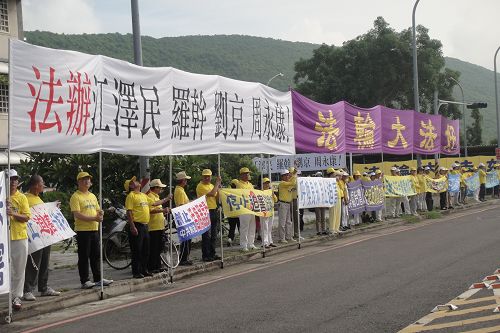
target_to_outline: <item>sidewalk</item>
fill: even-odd
[[[61,297],[38,297],[35,302],[23,301],[23,309],[13,313],[13,320],[23,319],[77,305],[95,301],[100,299],[100,288],[85,290],[80,289],[80,283],[76,266],[77,260],[77,254],[70,249],[65,254],[58,250],[53,250],[51,254],[51,261],[49,277],[49,284],[52,288],[62,291]],[[153,287],[168,283],[168,274],[156,274],[155,276],[142,279],[133,279],[130,268],[119,271],[109,267],[105,261],[103,278],[111,279],[115,281],[111,286],[104,289],[104,297],[107,298]],[[322,242],[331,241],[338,238],[378,229],[386,228],[400,224],[417,222],[426,218],[407,217],[400,219],[392,219],[382,222],[366,224],[362,224],[338,235],[327,235],[317,236],[315,228],[314,215],[306,209],[304,219],[306,223],[301,235],[305,239],[301,242],[301,246],[308,246]],[[201,260],[201,252],[200,248],[194,248],[191,253],[191,259],[195,262],[193,266],[179,267],[174,270],[173,277],[174,281],[181,279],[194,274],[220,269],[221,261],[205,263]],[[262,250],[256,250],[245,253],[240,252],[238,246],[224,247],[224,267],[256,259],[262,257]],[[484,203],[475,203],[460,207],[454,210],[442,211],[443,215],[459,212],[471,207],[499,204],[500,200],[491,199]],[[291,251],[298,248],[298,243],[288,243],[272,249],[266,249],[266,256],[286,251]],[[0,300],[0,323],[4,323],[3,319],[8,315],[8,295],[1,295]],[[278,240],[276,228],[273,232],[273,240]],[[259,246],[261,241],[256,241],[254,245]],[[277,217],[273,223],[277,226]],[[216,253],[220,255],[220,246]]]

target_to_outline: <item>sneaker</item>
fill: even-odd
[[[36,298],[33,294],[32,292],[25,292],[23,296],[23,299],[26,301],[35,301],[36,299]]]
[[[253,244],[248,247],[250,251],[251,250],[254,250],[259,249],[254,245]]]
[[[242,252],[248,252],[249,251],[247,247],[244,247],[239,250]]]
[[[292,239],[287,239],[287,242],[297,242],[295,239],[291,238]]]
[[[95,285],[96,284],[90,281],[87,281],[81,285],[81,289],[92,289]]]
[[[228,238],[227,243],[227,247],[231,247],[233,242],[232,239]]]
[[[62,293],[60,292],[55,290],[50,287],[47,287],[47,289],[45,291],[41,292],[41,296],[58,296]]]
[[[95,286],[100,287],[101,287],[101,283],[103,286],[107,286],[111,285],[114,281],[114,280],[103,279],[100,281],[95,283]]]
[[[285,244],[289,242],[286,240],[281,240],[279,243]]]
[[[273,243],[272,243],[268,245],[270,246],[268,247],[274,248],[278,246]]]
[[[22,306],[22,303],[20,298],[19,297],[15,297],[13,301],[12,300],[12,305],[15,311],[16,310],[20,310]]]

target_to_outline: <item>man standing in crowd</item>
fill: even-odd
[[[385,201],[386,199],[384,195],[384,204],[380,210],[376,211],[375,216],[375,218],[377,222],[381,222],[383,218],[384,214],[383,210],[385,209]],[[382,182],[382,186],[384,184],[382,172],[380,169],[377,169],[374,174],[374,176],[373,180],[378,179]]]
[[[162,237],[165,227],[165,217],[163,213],[152,213],[155,211],[162,210],[162,205],[153,205],[150,214],[150,220],[148,224],[148,228],[150,243],[150,249],[148,263],[148,271],[152,273],[157,273],[161,271],[161,261],[160,256],[164,245]],[[147,195],[150,202],[156,202],[160,201],[159,195],[167,185],[162,183],[160,179],[152,179],[149,185],[150,189]],[[171,200],[170,194],[165,200]]]
[[[255,229],[256,227],[255,216],[251,214],[244,214],[239,216],[240,224],[240,246],[242,252],[247,252],[250,250],[258,249],[254,244],[255,236]],[[246,167],[242,167],[239,171],[240,176],[236,186],[237,189],[246,189],[251,190],[255,187],[249,181],[250,174],[250,170]]]
[[[399,213],[401,209],[401,199],[398,197],[388,197],[386,201],[387,201],[388,211],[388,215],[393,218],[400,217]],[[397,167],[394,166],[390,168],[391,176],[396,176],[398,175],[397,171],[399,171]]]
[[[211,226],[209,230],[202,234],[202,260],[208,262],[221,259],[216,253],[215,249],[216,247],[217,235],[219,216],[217,212],[217,203],[218,193],[221,183],[221,177],[218,175],[214,186],[211,182],[212,171],[209,169],[204,169],[202,172],[202,179],[196,187],[196,191],[197,197],[206,196],[206,200],[209,211]]]
[[[296,186],[291,188],[292,201],[290,203],[291,214],[291,218],[293,225],[293,238],[298,240],[298,229],[302,230],[302,226],[300,224],[299,212],[297,200],[297,190]],[[289,171],[290,175],[290,181],[296,184],[298,175],[300,171],[294,167],[290,167],[288,171]]]
[[[415,216],[418,216],[417,212],[417,208],[418,204],[417,205],[418,200],[418,196],[420,192],[420,184],[417,175],[417,169],[413,167],[410,170],[410,176],[414,187],[417,194],[412,196],[410,196],[409,207],[410,205],[410,213]]]
[[[427,209],[428,211],[432,211],[433,209],[433,197],[432,192],[426,190],[426,195],[425,197]],[[425,182],[425,177],[430,178],[431,178],[431,170],[429,166],[426,166],[424,169],[424,180]]]
[[[447,210],[448,208],[447,195],[447,190],[443,191],[442,190],[439,194],[440,198],[440,209],[443,210]],[[447,177],[447,173],[448,169],[444,167],[440,166],[437,171],[435,177],[435,179],[439,179],[443,177]]]
[[[10,247],[11,269],[11,285],[12,305],[15,310],[20,310],[22,306],[21,298],[23,295],[23,291],[25,276],[25,271],[28,253],[28,246],[27,223],[31,217],[31,215],[28,201],[25,195],[18,190],[19,182],[19,177],[16,170],[12,169],[7,172],[10,182],[10,196],[7,203],[7,214],[10,218],[10,236],[11,240]]]
[[[297,179],[292,177],[289,171],[285,169],[281,171],[281,181],[278,186],[278,193],[279,207],[278,209],[279,215],[278,236],[280,240],[280,243],[288,243],[288,241],[295,241],[292,237],[293,228],[291,215],[292,211],[291,207],[293,198],[292,192],[295,187],[296,189],[296,183]]]
[[[486,186],[485,188],[486,182],[486,168],[484,163],[480,163],[478,167],[479,179],[480,183],[479,196],[479,201],[483,202],[486,201],[485,197],[486,191]]]
[[[315,210],[315,222],[317,235],[326,234],[327,234],[326,229],[325,220],[326,208],[322,207],[316,207]],[[321,171],[318,171],[315,175],[315,177],[321,177],[323,176]]]
[[[100,254],[99,225],[103,220],[103,212],[100,207],[95,195],[88,190],[92,185],[91,180],[92,176],[88,173],[82,171],[77,174],[78,191],[74,192],[70,199],[70,207],[74,217],[75,223],[75,228],[78,250],[78,267],[81,285],[82,289],[90,289],[97,285],[109,286],[114,280],[101,279],[101,274],[99,260]],[[94,282],[89,281],[89,261],[92,272]]]
[[[185,187],[187,186],[187,181],[192,178],[187,175],[185,171],[181,171],[176,174],[177,185],[174,191],[174,201],[176,208],[189,203],[190,201],[185,191]],[[181,256],[179,265],[184,266],[192,265],[192,262],[189,258],[191,249],[191,240],[186,240],[188,241],[181,242],[180,248]]]
[[[47,286],[48,280],[51,247],[50,245],[32,253],[27,260],[25,276],[23,299],[27,301],[35,301],[36,299],[33,293],[37,283],[38,286],[38,290],[42,296],[59,296],[60,292],[53,289]],[[43,200],[38,195],[44,191],[44,182],[41,176],[35,174],[30,177],[27,186],[28,192],[25,194],[30,208],[36,205],[43,204]]]
[[[343,231],[350,229],[349,223],[348,220],[348,211],[347,207],[348,201],[347,183],[349,176],[349,174],[341,169],[337,172],[338,178],[337,176],[337,181],[341,188],[341,229]]]
[[[361,224],[361,213],[354,213],[353,216],[353,225],[357,225]],[[361,179],[361,174],[359,171],[355,171],[353,174],[353,180],[356,181]]]
[[[417,210],[422,212],[426,212],[427,211],[427,207],[425,197],[426,196],[425,189],[426,185],[425,181],[424,168],[418,166],[417,171],[417,177],[419,185],[419,188],[417,196]]]
[[[169,200],[167,198],[160,200],[154,201],[145,194],[141,192],[141,187],[135,176],[129,180],[125,180],[124,185],[125,191],[129,192],[126,198],[125,205],[127,212],[127,217],[129,228],[129,240],[131,252],[132,265],[132,273],[134,278],[143,278],[147,276],[152,276],[152,274],[148,269],[150,250],[150,242],[148,226],[152,214],[160,214],[162,217],[164,213],[168,212],[168,208],[163,209],[160,207]],[[160,206],[154,208],[152,206]]]
[[[274,217],[274,213],[273,216],[261,217],[262,244],[266,248],[275,247],[277,246],[273,244],[272,235],[273,221]],[[262,180],[263,186],[262,190],[270,190],[272,191],[270,179],[265,176]],[[273,202],[275,204],[278,200],[275,194],[272,192]],[[274,205],[273,206],[273,212],[274,212]]]
[[[450,197],[450,207],[459,206],[461,205],[459,201],[460,191],[458,192],[448,192]],[[449,174],[458,176],[459,178],[459,190],[460,188],[460,183],[461,175],[459,169],[460,165],[458,164],[453,163],[451,166],[452,169]]]
[[[229,229],[227,243],[227,247],[231,247],[235,239],[235,234],[236,228],[238,228],[238,232],[240,232],[240,225],[239,218],[237,217],[228,217]],[[235,189],[238,182],[238,179],[233,179],[230,184],[230,188]]]
[[[341,211],[341,188],[339,183],[337,179],[336,186],[336,199],[335,206],[329,208],[329,233],[340,233]],[[329,167],[326,171],[326,178],[337,178],[337,171],[333,167]]]

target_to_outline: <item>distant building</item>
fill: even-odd
[[[8,145],[8,114],[9,110],[8,99],[8,76],[9,38],[23,39],[22,5],[20,0],[0,0],[0,165],[6,165],[7,159],[5,150]],[[11,163],[15,164],[19,164],[19,158],[23,155],[17,154],[12,154]]]

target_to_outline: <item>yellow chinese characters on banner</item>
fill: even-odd
[[[272,216],[274,212],[274,207],[273,194],[272,190],[265,190],[233,189],[224,188],[219,191],[219,197],[225,217],[237,217],[241,215],[250,214],[258,216],[267,217]]]
[[[373,147],[375,143],[374,137],[376,124],[372,119],[368,112],[365,119],[358,110],[357,116],[354,117],[355,129],[355,136],[354,140],[358,145],[358,149],[374,148]]]
[[[422,140],[419,145],[421,149],[422,148],[428,150],[432,150],[436,147],[434,142],[437,137],[436,129],[434,125],[432,123],[431,119],[428,119],[428,122],[421,121],[421,128],[419,129],[419,133],[422,138]]]
[[[446,177],[441,177],[436,179],[428,177],[425,177],[425,190],[426,192],[437,193],[445,192],[448,188],[448,182]]]
[[[336,138],[340,135],[340,131],[338,127],[334,127],[337,125],[337,119],[333,117],[333,113],[330,109],[327,119],[320,110],[318,113],[318,118],[319,122],[316,122],[315,127],[315,131],[322,133],[317,139],[317,147],[325,147],[330,150],[335,150],[337,147],[337,140]]]
[[[406,130],[406,126],[400,123],[400,117],[396,115],[396,122],[391,125],[391,129],[396,131],[396,135],[394,139],[387,142],[388,146],[392,148],[396,147],[398,144],[400,141],[403,148],[407,148],[408,144],[405,138],[404,137],[402,132]]]

